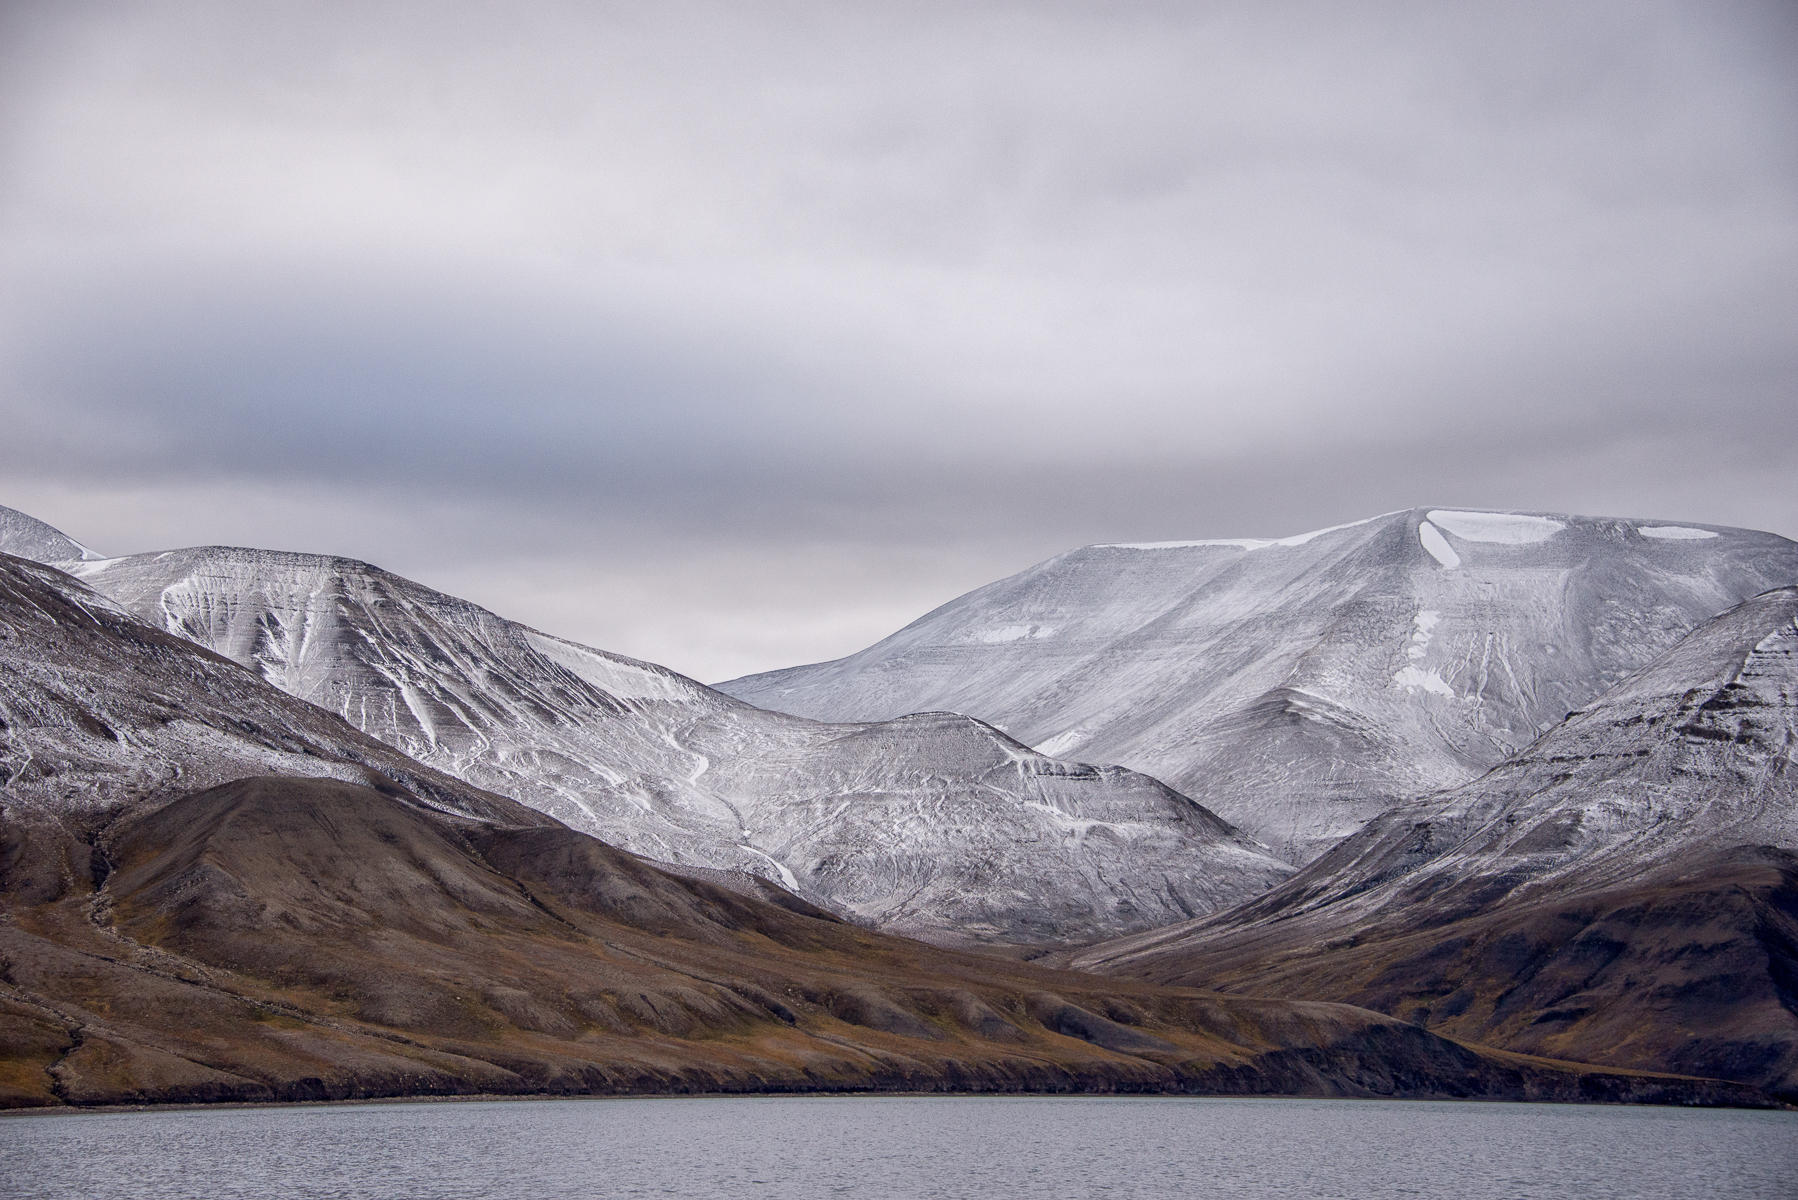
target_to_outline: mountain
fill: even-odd
[[[1453,1034],[1529,1053],[1741,1079],[1798,1098],[1798,710],[1798,587],[1757,596],[1694,631],[1650,665],[1567,718],[1533,745],[1468,785],[1387,812],[1275,891],[1224,914],[1095,947],[1070,957],[1076,964],[1155,979],[1363,1004]]]
[[[941,949],[856,928],[780,892],[777,905],[666,872],[524,807],[426,768],[220,657],[132,618],[71,578],[37,564],[0,556],[0,676],[7,755],[0,795],[0,1106],[337,1098],[377,1095],[880,1089],[1376,1094],[1755,1103],[1763,1099],[1744,1087],[1530,1059],[1470,1046],[1350,1006],[1262,1001],[1083,976]]]
[[[422,801],[468,817],[513,810],[510,803],[429,768],[331,715],[269,687],[234,663],[145,624],[60,571],[0,553],[0,792],[7,804],[49,829],[252,775],[281,774],[404,790]],[[50,857],[27,856],[15,869],[46,870]]]
[[[946,942],[1043,942],[1085,940],[1185,919],[1258,893],[1290,874],[1290,867],[1204,809],[1148,776],[1046,757],[970,717],[922,713],[876,724],[825,724],[760,710],[659,667],[557,639],[365,564],[341,558],[212,547],[65,564],[88,584],[147,621],[243,664],[286,692],[329,711],[413,758],[481,788],[511,797],[633,852],[672,864],[761,874],[813,902],[879,927]]]
[[[821,719],[874,721],[925,708],[969,712],[1046,753],[1127,765],[1166,781],[1295,862],[1305,862],[1401,800],[1461,783],[1500,762],[1711,617],[1762,591],[1798,581],[1798,544],[1762,532],[1614,519],[1419,509],[1281,539],[1088,546],[955,599],[879,643],[847,658],[734,680],[719,689],[764,707]]]

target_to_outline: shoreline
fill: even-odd
[[[820,1099],[934,1099],[1137,1100],[1243,1102],[1386,1103],[1632,1109],[1798,1113],[1798,1105],[1767,1096],[1764,1103],[1690,1103],[1595,1099],[1581,1100],[1480,1097],[1194,1093],[1171,1091],[981,1091],[846,1089],[813,1088],[809,1089],[739,1091],[570,1093],[566,1092],[414,1094],[294,1100],[242,1100],[44,1105],[0,1109],[0,1120],[42,1116],[200,1111],[223,1111],[512,1102],[590,1101]]]

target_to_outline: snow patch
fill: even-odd
[[[1518,545],[1542,542],[1566,528],[1563,522],[1543,517],[1506,513],[1446,510],[1433,510],[1428,513],[1428,519],[1462,540]]]
[[[1453,698],[1456,693],[1435,669],[1424,670],[1408,664],[1392,676],[1392,683],[1409,691],[1420,688],[1427,692]]]
[[[1212,547],[1226,547],[1247,550],[1257,550],[1276,543],[1266,539],[1204,539],[1197,540],[1138,543],[1122,543],[1100,544],[1097,549],[1150,550],[1158,550]]]
[[[615,698],[623,700],[691,700],[695,686],[667,670],[633,660],[600,652],[528,630],[524,637],[538,653]]]
[[[97,558],[59,563],[57,568],[77,578],[85,580],[103,574],[110,565],[121,560],[95,557]]]
[[[1656,539],[1675,540],[1695,540],[1715,538],[1719,536],[1715,531],[1675,525],[1663,526],[1639,526],[1636,531],[1643,536]]]
[[[1415,660],[1424,657],[1433,636],[1433,630],[1440,620],[1440,613],[1433,610],[1420,610],[1414,619],[1414,628],[1411,638],[1411,642],[1406,651],[1407,657]]]
[[[1426,519],[1419,525],[1419,537],[1422,547],[1441,565],[1448,568],[1458,568],[1461,564],[1461,558],[1449,545],[1438,529]]]
[[[1056,626],[1032,625],[1011,625],[990,629],[973,631],[970,636],[971,641],[981,644],[998,644],[1045,638],[1056,632]]]
[[[1075,727],[1045,739],[1034,747],[1038,754],[1049,757],[1056,757],[1069,750],[1086,736],[1087,732],[1083,727]]]
[[[1204,547],[1228,547],[1251,551],[1272,547],[1298,547],[1327,534],[1372,523],[1394,514],[1385,514],[1275,539],[1214,539],[1142,543],[1124,543],[1102,544],[1094,548],[1105,549],[1159,550]]]
[[[1114,828],[1113,822],[1075,816],[1052,805],[1033,800],[1024,801],[1024,807],[1041,813],[1049,817],[1052,824],[1059,828],[1065,835],[1083,839],[1095,828]]]
[[[799,890],[799,883],[791,870],[784,864],[766,852],[752,845],[741,843],[745,849],[765,860],[771,865],[778,874],[780,883],[790,892],[797,894]]]

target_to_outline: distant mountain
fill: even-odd
[[[1079,976],[926,946],[857,929],[780,892],[775,905],[666,872],[521,806],[433,771],[206,650],[137,621],[67,575],[0,555],[0,728],[6,748],[0,787],[0,1106],[294,1099],[461,1093],[579,1093],[879,1089],[1489,1096],[1757,1103],[1749,1089],[1526,1059],[1469,1046],[1348,1006],[1267,1002]]]
[[[1798,587],[1759,595],[1703,626],[1521,752],[1470,784],[1387,812],[1276,890],[1227,913],[1095,947],[1071,957],[1077,964],[1155,979],[1363,1004],[1452,1034],[1525,1052],[1739,1079],[1798,1096]]]
[[[1419,509],[1289,538],[1086,546],[960,597],[864,651],[839,660],[737,679],[719,689],[764,707],[821,719],[878,721],[916,710],[966,711],[1046,753],[1130,766],[1164,780],[1289,858],[1303,863],[1403,799],[1463,782],[1506,758],[1710,618],[1751,596],[1798,580],[1798,545],[1776,535],[1716,527],[1582,517]]]
[[[1256,895],[1291,872],[1262,847],[1158,781],[1122,768],[1089,766],[1042,755],[971,718],[940,712],[873,724],[823,724],[759,710],[656,666],[559,640],[352,559],[212,547],[64,565],[141,618],[249,667],[280,689],[334,713],[411,757],[642,855],[673,864],[760,874],[813,901],[883,928],[948,942],[1085,940],[1183,919]]]
[[[102,557],[45,522],[21,512],[0,506],[0,552],[43,563],[86,560]]]

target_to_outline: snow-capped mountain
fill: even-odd
[[[1465,786],[1405,803],[1371,822],[1278,889],[1217,920],[1231,925],[1271,915],[1328,912],[1336,925],[1389,918],[1404,905],[1426,905],[1431,923],[1496,901],[1521,902],[1574,881],[1582,888],[1625,884],[1707,852],[1759,845],[1798,850],[1798,775],[1793,771],[1798,735],[1798,586],[1765,592],[1700,627],[1647,667],[1568,718],[1532,745]],[[1172,930],[1143,935],[1142,943],[1171,944]]]
[[[1070,959],[1079,965],[1160,979],[1354,1001],[1514,1050],[1729,1077],[1798,1090],[1798,1025],[1789,994],[1798,954],[1798,586],[1759,595],[1700,627],[1652,663],[1483,776],[1449,792],[1412,801],[1378,818],[1276,890],[1227,913],[1097,946]]]
[[[959,597],[875,645],[848,658],[734,680],[719,689],[752,703],[813,718],[875,720],[925,708],[968,712],[1045,752],[1126,765],[1161,778],[1293,860],[1302,863],[1405,798],[1464,782],[1515,752],[1706,620],[1755,594],[1798,581],[1798,546],[1775,534],[1619,519],[1419,509],[1286,538],[1088,546]]]
[[[802,896],[873,924],[944,941],[1086,939],[1186,918],[1255,895],[1291,872],[1256,843],[1158,781],[1123,768],[1090,766],[1042,755],[976,720],[943,712],[869,724],[825,724],[756,709],[662,668],[554,638],[363,563],[341,558],[213,547],[63,564],[90,585],[149,622],[217,652],[430,766],[533,807],[633,852],[676,865],[750,872],[779,882]]]

